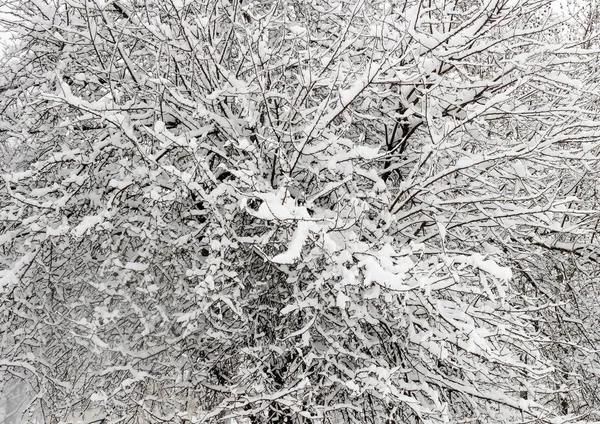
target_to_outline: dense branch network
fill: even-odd
[[[577,292],[592,294],[597,266],[597,87],[591,29],[582,37],[559,41],[553,29],[565,18],[552,13],[550,1],[274,1],[40,1],[5,3],[11,17],[4,22],[21,39],[0,73],[0,138],[5,155],[0,193],[0,335],[0,377],[3,385],[29,393],[19,415],[55,422],[221,422],[227,418],[250,423],[430,423],[475,420],[505,422],[587,417],[596,408],[594,306]]]

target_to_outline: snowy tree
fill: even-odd
[[[582,340],[569,339],[565,305],[582,299],[567,285],[564,255],[579,255],[588,271],[596,268],[598,207],[595,193],[598,151],[597,85],[587,66],[599,58],[585,38],[563,41],[554,30],[565,17],[552,14],[551,3],[537,0],[445,1],[285,1],[174,0],[166,1],[37,0],[29,2],[4,1],[11,14],[5,22],[18,40],[0,74],[0,136],[4,153],[0,209],[1,374],[6,388],[24,381],[30,394],[24,421],[216,422],[231,418],[254,423],[371,423],[546,420],[585,413],[585,397],[566,400],[582,381],[566,368],[564,345],[585,352]],[[592,374],[594,361],[578,360]]]

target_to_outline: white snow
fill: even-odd
[[[76,237],[81,237],[88,230],[103,222],[108,215],[108,211],[104,211],[104,212],[98,215],[87,216],[83,218],[79,224],[72,230],[72,234]]]
[[[259,193],[255,193],[255,195],[264,201],[256,212],[246,207],[246,211],[258,218],[269,220],[275,220],[273,219],[284,220],[307,219],[310,217],[305,207],[296,206],[293,200],[289,194],[286,195],[286,188],[280,188],[277,192]]]
[[[165,123],[159,120],[157,120],[154,124],[154,132],[158,134],[163,133],[165,130]]]
[[[287,251],[284,252],[275,256],[271,261],[282,264],[291,264],[300,257],[302,249],[309,235],[311,224],[305,221],[299,221],[292,238],[289,243]]]
[[[148,264],[132,262],[127,262],[124,267],[129,270],[131,270],[141,272],[145,271],[148,267]]]
[[[339,94],[340,96],[341,103],[345,106],[349,105],[364,89],[364,85],[362,81],[356,80],[349,89],[341,90]]]
[[[478,268],[497,278],[501,280],[507,281],[512,279],[512,272],[510,268],[500,266],[492,260],[485,260],[481,254],[475,253],[475,254],[468,256],[461,255],[454,258],[454,262],[462,263]]]

